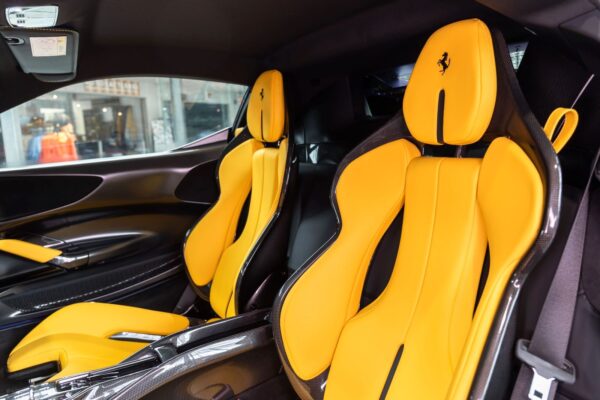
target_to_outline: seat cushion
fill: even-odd
[[[13,372],[50,362],[58,362],[61,371],[50,379],[52,380],[91,370],[98,369],[117,364],[147,345],[147,343],[109,339],[112,335],[123,332],[131,332],[164,336],[186,329],[189,325],[189,319],[179,315],[127,306],[101,303],[78,303],[60,309],[47,318],[26,335],[10,354],[7,363],[8,371]]]

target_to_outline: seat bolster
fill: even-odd
[[[504,291],[518,263],[524,259],[539,233],[544,210],[544,189],[541,177],[532,161],[518,144],[507,138],[501,137],[494,140],[486,152],[482,162],[477,196],[489,242],[490,262],[488,277],[473,320],[473,324],[463,350],[461,359],[458,365],[448,398],[467,398],[484,347]]]
[[[220,192],[218,200],[192,229],[185,242],[184,255],[186,266],[191,279],[196,286],[204,286],[211,283],[223,252],[233,242],[242,208],[251,190],[252,172],[252,161],[254,153],[264,146],[258,141],[250,138],[237,145],[224,156],[219,166],[219,182]]]
[[[175,314],[121,305],[88,302],[72,304],[61,309],[52,314],[28,333],[14,349],[13,352],[30,343],[46,336],[66,333],[88,335],[102,338],[106,338],[116,333],[127,331],[159,335],[167,335],[185,329],[189,326],[189,320],[185,317]]]
[[[12,372],[31,367],[47,362],[58,361],[63,369],[69,364],[69,371],[83,372],[87,370],[100,368],[117,363],[146,344],[112,340],[108,337],[121,332],[131,332],[158,335],[168,335],[186,329],[189,325],[189,319],[179,315],[127,306],[102,303],[77,303],[58,310],[43,321],[25,336],[10,354],[8,361],[8,370]],[[71,361],[75,358],[88,361],[77,363],[75,367]],[[90,360],[101,360],[89,369]],[[62,369],[59,376],[66,376]]]
[[[235,293],[238,280],[247,259],[253,250],[255,245],[274,216],[278,208],[281,195],[288,156],[288,142],[285,138],[278,148],[263,148],[255,152],[252,162],[252,189],[248,216],[243,231],[233,244],[224,251],[220,261],[211,286],[210,297],[211,306],[218,315],[223,318],[237,315]]]
[[[381,143],[381,136],[372,136],[378,142],[377,146],[369,149],[370,143],[365,143],[360,152],[346,159],[336,177],[334,192],[341,225],[336,238],[313,263],[302,267],[284,290],[275,315],[275,330],[283,345],[281,349],[286,357],[291,369],[297,377],[305,381],[314,379],[329,368],[343,325],[358,312],[363,284],[370,261],[381,238],[403,205],[406,170],[410,162],[420,154],[417,147],[407,140],[397,138]]]

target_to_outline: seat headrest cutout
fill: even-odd
[[[283,135],[285,119],[285,108],[283,82],[282,74],[276,70],[270,70],[264,72],[259,76],[252,89],[249,100],[247,111],[247,122],[248,128],[253,137],[258,140],[264,142],[277,142]]]
[[[407,125],[412,135],[422,143],[434,145],[448,144],[453,145],[465,145],[477,142],[487,130],[494,112],[497,90],[496,63],[492,36],[488,27],[480,19],[471,19],[452,23],[434,32],[427,41],[418,58],[407,87],[403,102],[403,111]]]

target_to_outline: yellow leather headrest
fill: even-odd
[[[450,24],[434,32],[426,43],[417,61],[408,84],[403,101],[403,111],[407,125],[412,135],[422,143],[435,144],[467,145],[478,141],[486,131],[491,120],[495,105],[497,85],[496,66],[492,38],[489,29],[481,20],[471,19]]]
[[[252,89],[247,110],[247,121],[248,129],[255,139],[265,142],[277,142],[283,134],[285,118],[285,106],[282,74],[276,70],[271,70],[262,73],[258,78]]]

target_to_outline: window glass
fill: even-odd
[[[524,55],[527,48],[528,42],[522,42],[520,43],[514,43],[508,45],[509,52],[514,69],[517,70],[521,63]]]
[[[0,166],[13,167],[28,165],[142,154],[165,151],[208,136],[232,125],[247,88],[241,85],[188,79],[139,77],[107,79],[78,83],[41,96],[0,114]]]
[[[3,142],[1,126],[0,127],[0,168],[5,167],[6,165],[5,161],[6,159],[4,147],[4,142]]]

